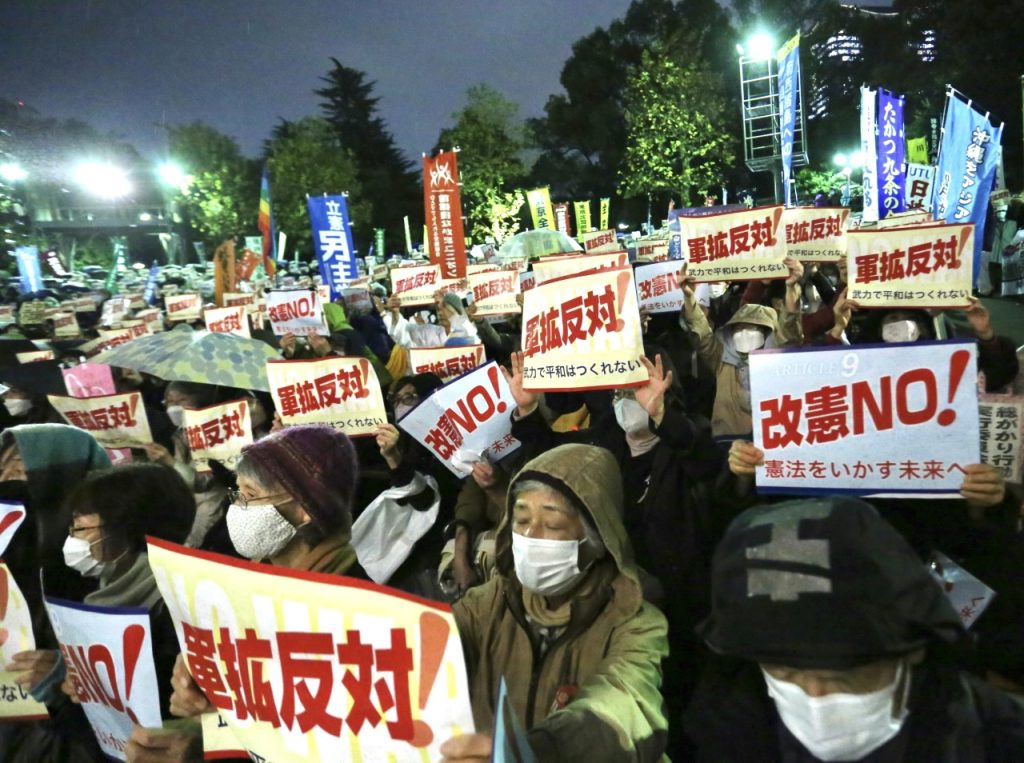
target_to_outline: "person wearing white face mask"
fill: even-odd
[[[813,763],[820,761],[869,761],[873,763],[1024,761],[1024,708],[995,688],[958,670],[953,644],[965,635],[959,616],[913,549],[870,505],[856,498],[828,497],[752,508],[734,520],[714,554],[711,616],[700,626],[700,633],[715,655],[686,717],[686,731],[696,749],[695,760]]]
[[[662,658],[667,654],[666,621],[657,610],[643,600],[638,574],[621,520],[622,484],[614,458],[603,448],[574,444],[557,447],[527,463],[510,485],[505,517],[497,533],[497,573],[485,584],[471,589],[452,607],[466,656],[477,733],[453,738],[441,746],[445,760],[489,760],[498,683],[505,676],[512,705],[537,761],[616,761],[659,760],[665,749],[668,728],[660,694]]]

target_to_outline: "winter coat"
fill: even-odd
[[[510,499],[497,538],[497,574],[487,583],[471,590],[453,608],[465,652],[477,731],[493,729],[496,697],[502,675],[507,680],[510,703],[523,724],[538,761],[650,761],[662,759],[668,729],[661,694],[661,662],[667,653],[666,623],[660,612],[644,602],[631,548],[621,521],[622,489],[614,459],[606,450],[582,445],[564,445],[529,461],[513,481],[511,491],[518,480],[538,479],[559,490],[588,512],[608,552],[591,567],[577,588],[567,628],[540,657],[540,641],[526,620],[522,589],[514,571],[511,548]]]

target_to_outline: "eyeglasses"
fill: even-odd
[[[420,401],[419,394],[412,393],[402,396],[392,396],[392,405],[401,405],[410,406],[415,405]]]
[[[105,526],[101,525],[97,525],[80,527],[75,527],[72,523],[68,528],[68,533],[71,537],[75,537],[77,533],[83,532],[88,530],[92,530],[101,529]]]
[[[253,498],[246,498],[238,489],[228,490],[228,497],[231,504],[238,505],[241,509],[246,509],[249,503],[256,505],[261,505],[265,503],[270,503],[275,504],[275,502],[268,499],[284,497],[291,499],[287,493],[281,493]]]

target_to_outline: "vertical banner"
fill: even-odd
[[[875,120],[876,120],[876,91],[862,86],[861,91],[861,123],[860,127],[861,143],[861,150],[863,157],[862,183],[863,189],[863,222],[871,222],[879,220],[878,198],[877,151]]]
[[[923,164],[929,164],[927,138],[921,137],[919,138],[906,138],[906,155],[908,163]]]
[[[784,192],[784,204],[788,207],[792,205],[792,158],[795,133],[795,120],[799,82],[799,47],[800,37],[798,33],[784,45],[777,53],[780,126],[782,169]]]
[[[557,230],[571,236],[570,218],[569,207],[568,203],[560,203],[553,206],[555,220]]]
[[[43,289],[42,277],[39,257],[38,246],[22,246],[15,249],[15,253],[19,275],[19,288],[22,294],[34,293]]]
[[[588,199],[587,201],[574,201],[573,203],[576,221],[576,230],[578,235],[585,233],[590,232],[592,227],[591,221],[590,202]]]
[[[413,250],[409,220],[409,216],[404,216],[403,220],[405,240],[406,252],[407,255],[411,255]]]
[[[152,306],[156,304],[158,299],[158,280],[160,269],[158,263],[154,261],[150,269],[146,282],[143,294],[143,299],[145,303]]]
[[[549,188],[545,187],[527,191],[527,197],[534,228],[539,230],[545,228],[554,229],[555,225],[553,208],[551,202]]]
[[[878,126],[877,147],[879,216],[883,219],[905,211],[905,144],[904,121],[904,98],[881,88],[878,92]]]
[[[47,598],[46,608],[65,663],[67,681],[71,683],[103,752],[116,759],[126,760],[125,748],[134,724],[159,728],[162,724],[156,673],[151,640],[149,611],[142,608],[115,608],[99,607]]]
[[[374,228],[374,238],[376,253],[379,262],[386,259],[385,242],[385,228]]]
[[[346,197],[344,195],[328,196],[308,196],[307,202],[312,231],[313,241],[322,282],[330,285],[332,302],[341,296],[341,289],[347,282],[358,277],[358,271],[355,256]]]
[[[125,236],[118,236],[116,237],[111,237],[111,241],[113,249],[113,265],[105,284],[105,289],[112,294],[118,293],[118,274],[126,267],[127,253],[127,242]]]
[[[608,229],[610,225],[609,221],[610,217],[610,197],[604,197],[600,199],[600,216],[598,229],[603,230]]]
[[[951,91],[947,98],[946,116],[942,134],[935,184],[933,210],[936,220],[954,223],[975,223],[974,254],[974,277],[976,285],[980,267],[980,259],[988,202],[998,161],[1003,126],[993,127],[986,114],[982,115],[961,99]]]
[[[261,244],[260,248],[263,260],[264,267],[268,275],[273,276],[276,268],[273,264],[278,258],[279,254],[275,248],[277,240],[273,215],[268,169],[265,165],[262,171],[258,215],[258,229],[261,234]],[[280,252],[283,253],[283,244],[280,248]]]
[[[424,201],[427,237],[430,242],[431,262],[440,266],[442,279],[464,278],[466,274],[466,256],[456,151],[441,152],[435,157],[423,156]]]
[[[981,461],[1000,470],[1006,482],[1021,483],[1024,451],[1021,446],[1024,439],[1024,398],[1016,396],[1002,397],[993,395],[983,397],[979,404],[981,456]]]

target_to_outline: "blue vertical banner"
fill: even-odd
[[[947,105],[934,184],[933,212],[937,220],[952,223],[974,222],[975,226],[974,277],[975,287],[980,272],[981,254],[989,195],[992,189],[999,157],[1003,125],[994,128],[988,117],[973,109],[970,102],[964,102],[954,90],[947,94]]]
[[[878,89],[877,118],[878,122],[877,137],[877,165],[879,212],[880,218],[884,219],[901,212],[905,212],[905,183],[906,179],[904,113],[904,97],[896,95],[884,89]]]
[[[155,305],[157,301],[158,279],[160,268],[157,262],[153,262],[149,271],[143,294],[143,301],[150,305]]]
[[[42,277],[37,246],[23,246],[15,248],[15,252],[20,280],[19,288],[22,294],[28,294],[37,292],[43,289]]]
[[[795,123],[797,100],[797,91],[799,87],[799,33],[782,47],[777,53],[779,102],[782,172],[784,191],[784,200],[787,207],[792,205],[792,160],[795,131]]]
[[[354,251],[347,201],[345,195],[329,196],[307,196],[308,210],[311,224],[312,234],[320,274],[324,284],[329,284],[332,302],[341,297],[341,289],[350,281],[359,277]]]

